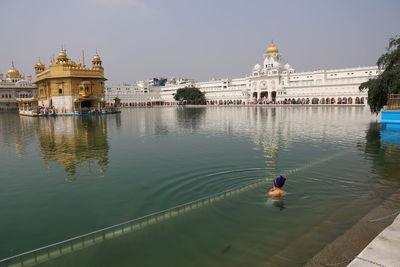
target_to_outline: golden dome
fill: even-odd
[[[8,71],[6,75],[6,78],[22,78],[22,77],[18,70],[14,67],[14,63],[12,63],[12,66]]]
[[[96,54],[94,56],[92,61],[93,65],[93,66],[97,67],[101,67],[102,62],[100,57],[97,52],[96,50]]]
[[[101,59],[99,55],[97,54],[93,57],[93,61],[101,61]]]
[[[67,59],[67,55],[65,50],[61,50],[58,55],[58,60],[66,60]]]
[[[279,51],[275,44],[272,42],[271,43],[268,47],[265,52],[268,53],[278,53]]]
[[[40,60],[39,58],[39,60],[34,66],[35,70],[36,68],[40,69],[44,69],[45,67],[45,66]]]

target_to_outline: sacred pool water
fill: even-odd
[[[4,113],[0,114],[0,182],[0,259],[5,258],[113,225],[171,208],[164,217],[129,226],[129,232],[107,240],[108,233],[92,238],[103,241],[75,251],[75,245],[69,246],[75,252],[43,262],[40,266],[255,266],[273,264],[284,266],[288,264],[301,265],[400,187],[399,166],[400,146],[386,142],[377,118],[365,107],[224,107],[175,107],[126,109],[120,114],[104,116],[33,118]],[[272,179],[283,174],[288,178],[284,189],[290,192],[284,201],[270,201],[264,193],[270,188]],[[184,203],[193,203],[180,210]],[[220,192],[233,192],[219,196]]]

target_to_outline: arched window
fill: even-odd
[[[62,94],[63,92],[62,88],[59,88],[58,91],[59,94]]]

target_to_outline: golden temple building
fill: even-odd
[[[21,102],[19,110],[21,115],[41,116],[56,115],[102,114],[111,113],[115,113],[114,107],[106,107],[104,97],[104,82],[106,79],[104,76],[104,70],[100,56],[96,53],[93,58],[91,67],[85,67],[83,58],[81,63],[77,63],[68,58],[66,50],[61,50],[56,59],[53,59],[48,68],[39,60],[34,66],[36,77],[35,83],[37,87],[37,99],[33,99],[29,101]]]

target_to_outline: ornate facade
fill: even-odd
[[[282,66],[282,57],[278,49],[273,42],[267,48],[264,54],[264,60],[263,65],[256,64],[249,78],[248,101],[253,102],[267,101],[271,103],[330,104],[364,104],[367,96],[367,92],[359,92],[358,86],[362,83],[380,73],[378,67],[364,67],[314,71],[297,73],[288,63]]]
[[[23,99],[28,99],[36,97],[36,88],[31,82],[32,77],[28,74],[25,78],[14,66],[13,62],[4,79],[3,74],[0,71],[0,111],[14,111],[18,109],[18,100]]]
[[[106,113],[113,112],[112,108],[106,107],[104,96],[104,83],[105,79],[101,58],[97,53],[93,58],[91,67],[84,66],[84,58],[81,63],[77,63],[69,59],[65,50],[61,50],[58,55],[57,59],[52,61],[47,69],[43,63],[39,60],[34,66],[36,77],[35,83],[37,87],[37,99],[22,102],[20,106],[20,114],[36,116],[45,115],[65,115],[95,113]]]
[[[105,99],[108,104],[113,104],[117,98],[120,103],[120,105],[124,107],[141,106],[145,106],[160,105],[163,101],[160,95],[160,86],[156,86],[152,85],[149,81],[140,81],[133,84],[111,85],[106,85]]]
[[[175,104],[173,97],[177,89],[187,86],[192,86],[198,88],[205,93],[207,103],[212,105],[273,103],[278,104],[354,104],[365,105],[367,94],[366,92],[359,92],[358,88],[361,83],[379,74],[380,70],[376,67],[364,67],[314,71],[297,73],[288,63],[283,65],[282,57],[277,46],[272,42],[267,48],[264,53],[262,64],[256,64],[253,68],[251,73],[248,77],[233,79],[228,79],[214,80],[203,82],[194,82],[190,84],[182,85],[174,85],[161,87],[161,97],[165,103],[171,104]]]

